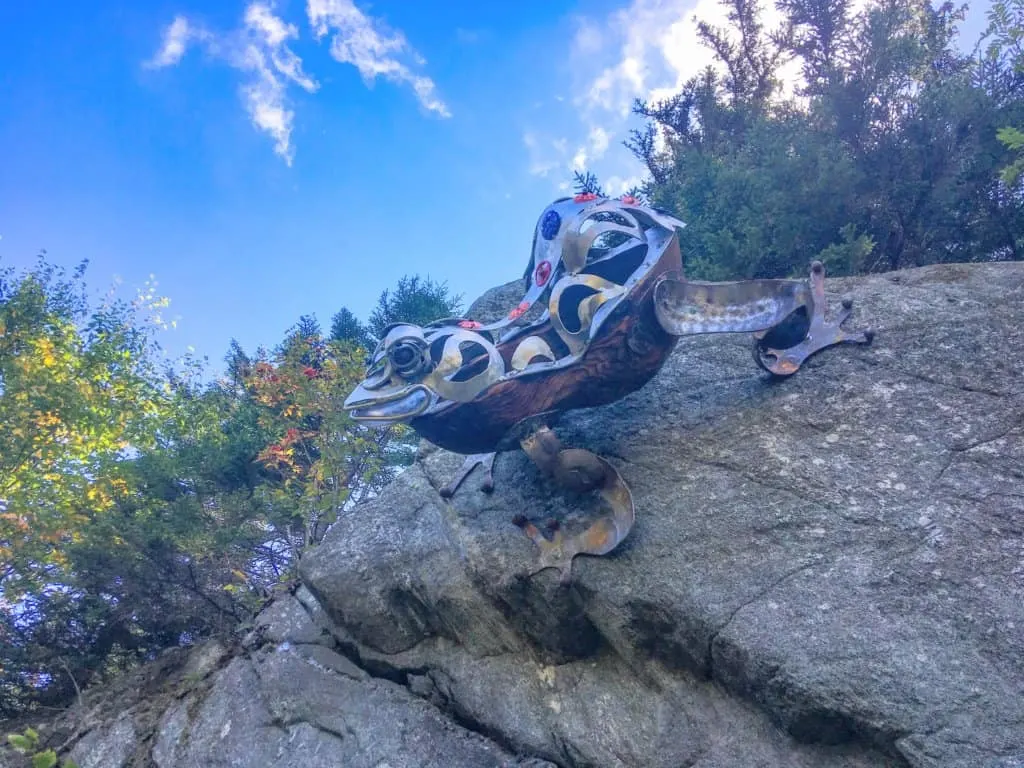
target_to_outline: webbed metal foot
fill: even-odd
[[[549,525],[554,535],[549,539],[522,514],[512,519],[540,549],[538,564],[530,573],[532,575],[548,568],[556,568],[560,573],[560,582],[564,584],[570,582],[573,558],[580,554],[599,556],[609,553],[626,538],[635,521],[635,512],[631,492],[619,473],[610,463],[589,451],[581,449],[562,449],[559,441],[551,430],[545,427],[521,440],[521,446],[540,469],[571,490],[582,493],[597,490],[609,509],[585,530],[573,536],[566,536],[557,523]]]
[[[497,453],[490,453],[472,454],[467,456],[462,466],[452,480],[438,491],[443,498],[451,498],[458,488],[477,466],[483,466],[485,474],[480,488],[488,494],[494,490],[493,468]]]
[[[806,307],[810,312],[809,325],[802,340],[795,345],[780,349],[769,346],[766,340],[772,329],[755,332],[754,359],[761,368],[777,376],[789,376],[796,372],[809,357],[826,347],[842,343],[855,343],[870,344],[875,333],[869,329],[851,332],[844,330],[841,326],[849,317],[852,312],[853,301],[850,297],[843,300],[841,310],[830,319],[826,318],[827,303],[824,291],[825,266],[819,261],[814,261],[811,266],[809,281],[811,300]]]

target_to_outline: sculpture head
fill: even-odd
[[[378,425],[410,421],[486,395],[489,388],[506,379],[572,365],[582,358],[608,315],[665,254],[683,223],[664,213],[638,204],[631,198],[616,200],[587,195],[557,200],[544,210],[536,223],[531,256],[524,276],[526,291],[521,302],[502,319],[486,325],[469,319],[447,318],[423,326],[401,323],[389,327],[370,357],[365,378],[347,398],[343,407],[358,421]],[[547,307],[538,319],[527,321],[524,316],[540,301]]]
[[[459,326],[457,320],[445,320],[424,327],[408,324],[396,324],[389,328],[370,357],[365,378],[346,399],[344,407],[355,420],[378,425],[409,421],[429,411],[436,410],[446,404],[471,400],[500,376],[504,369],[501,358],[492,342],[484,336]]]

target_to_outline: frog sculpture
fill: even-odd
[[[370,358],[365,378],[343,404],[353,419],[373,426],[404,422],[433,444],[468,457],[459,473],[440,493],[448,499],[476,466],[484,466],[483,490],[492,491],[495,454],[521,447],[541,471],[574,492],[597,492],[608,507],[583,531],[571,536],[552,523],[550,539],[521,515],[513,519],[540,548],[539,562],[533,573],[552,567],[568,582],[575,555],[603,555],[615,549],[628,534],[636,518],[631,492],[618,471],[606,460],[585,449],[563,448],[550,427],[566,411],[608,404],[644,386],[659,372],[681,335],[752,332],[756,364],[777,377],[791,376],[809,356],[826,347],[844,342],[871,343],[872,331],[849,332],[841,328],[852,310],[852,301],[844,300],[841,311],[827,320],[823,264],[813,262],[808,280],[760,279],[731,282],[693,282],[684,279],[678,232],[685,224],[672,216],[629,197],[613,199],[584,194],[554,201],[537,221],[523,300],[502,319],[485,324],[466,318],[447,318],[422,326],[397,323],[388,329]]]

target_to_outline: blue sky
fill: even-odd
[[[55,3],[0,3],[0,265],[28,266],[41,249],[68,268],[88,257],[90,286],[100,295],[116,280],[129,299],[152,275],[171,304],[164,317],[178,321],[160,340],[174,356],[191,346],[218,368],[232,336],[247,349],[276,343],[301,314],[315,314],[325,327],[343,305],[365,320],[381,291],[412,272],[446,281],[469,302],[486,288],[522,275],[537,215],[570,182],[574,166],[595,170],[613,194],[639,180],[644,170],[621,143],[637,122],[628,112],[633,99],[667,95],[709,60],[694,38],[694,18],[721,19],[716,0],[524,0],[501,2],[365,0],[154,0],[150,2],[59,0]],[[975,42],[988,4],[974,4],[964,31],[964,43]]]

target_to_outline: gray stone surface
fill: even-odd
[[[279,643],[288,641],[293,643],[308,644],[322,643],[332,645],[328,628],[316,619],[303,606],[299,598],[292,595],[284,595],[274,601],[256,618],[253,630],[245,641],[247,645],[256,645],[266,642]]]
[[[83,768],[289,768],[300,765],[311,768],[510,768],[550,768],[550,763],[538,758],[518,757],[488,737],[459,724],[437,705],[392,680],[376,678],[322,641],[313,598],[301,589],[298,595],[281,594],[256,620],[256,629],[239,648],[229,650],[216,641],[208,643],[142,678],[162,678],[163,684],[147,690],[144,681],[123,680],[122,690],[109,692],[97,703],[88,695],[91,712],[70,755]]]
[[[300,766],[331,768],[338,766],[377,768],[382,765],[435,767],[499,768],[510,756],[492,742],[453,723],[430,704],[415,697],[402,686],[383,680],[355,680],[315,665],[293,648],[286,645],[261,650],[250,659],[236,658],[219,674],[210,691],[198,700],[186,700],[168,709],[156,733],[153,759],[158,768],[211,767],[224,766],[262,768]]]
[[[525,281],[521,279],[498,286],[487,291],[470,304],[465,313],[466,317],[485,323],[493,322],[503,317],[520,302],[525,292]]]
[[[72,749],[70,756],[79,768],[118,768],[129,765],[136,748],[137,735],[133,718],[127,713],[120,716],[110,724],[87,733]]]
[[[855,321],[879,330],[874,346],[828,349],[790,379],[772,382],[753,365],[748,336],[686,338],[653,383],[616,404],[566,416],[556,430],[566,445],[593,449],[615,464],[634,491],[638,524],[610,557],[577,559],[573,584],[560,587],[554,571],[528,577],[536,551],[510,519],[516,514],[573,521],[587,508],[544,481],[521,452],[499,456],[492,495],[472,475],[450,502],[437,495],[462,458],[431,447],[377,499],[340,518],[322,545],[302,559],[303,586],[274,600],[237,648],[213,641],[188,654],[173,652],[104,692],[91,692],[56,740],[77,734],[72,754],[80,766],[184,768],[207,766],[626,768],[875,768],[879,766],[1014,768],[1024,763],[1024,264],[939,266],[827,284],[857,298]],[[466,314],[485,321],[505,312],[522,294],[518,281],[490,292]]]
[[[853,324],[870,324],[879,332],[874,345],[822,351],[791,379],[771,382],[752,363],[749,335],[687,338],[648,387],[611,406],[567,415],[557,430],[565,445],[585,446],[612,460],[633,489],[639,518],[627,542],[606,558],[578,558],[573,586],[559,589],[553,571],[526,578],[535,550],[510,520],[519,511],[537,520],[564,515],[578,506],[543,480],[520,452],[498,457],[495,493],[484,494],[473,475],[449,503],[435,493],[460,464],[460,457],[432,448],[378,499],[339,521],[320,548],[303,560],[303,580],[337,626],[335,634],[348,654],[397,679],[411,672],[415,691],[513,746],[565,765],[884,765],[947,766],[1012,765],[1024,746],[1024,264],[938,266],[826,284],[834,303],[840,290],[857,299]]]

